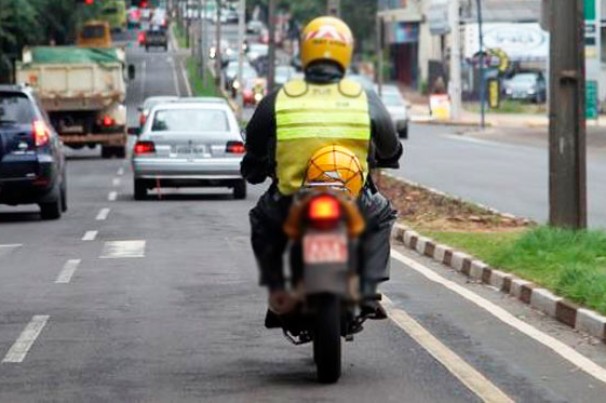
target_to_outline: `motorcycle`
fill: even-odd
[[[288,280],[291,300],[289,312],[278,315],[269,313],[265,323],[268,328],[281,328],[286,338],[296,345],[312,343],[318,381],[322,383],[336,383],[341,376],[341,339],[353,341],[354,335],[362,331],[365,318],[361,314],[362,290],[359,262],[359,238],[364,230],[365,222],[345,181],[335,179],[338,169],[320,177],[308,178],[301,189],[296,193],[283,229],[290,239],[289,258],[290,263]],[[369,298],[381,299],[377,294]]]

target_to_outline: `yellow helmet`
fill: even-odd
[[[345,147],[336,145],[330,145],[321,148],[312,155],[306,173],[305,184],[318,183],[340,183],[346,187],[351,195],[355,197],[360,193],[365,181],[364,173],[358,158],[355,154]]]
[[[302,33],[300,53],[302,65],[304,69],[312,62],[320,60],[328,60],[336,63],[345,71],[349,66],[351,62],[354,45],[354,40],[352,32],[347,25],[341,20],[337,18],[329,16],[325,16],[316,18],[306,25]]]

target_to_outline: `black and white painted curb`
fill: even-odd
[[[539,286],[508,273],[498,270],[475,258],[445,245],[437,243],[400,224],[396,224],[393,233],[393,238],[404,246],[451,268],[473,280],[492,286],[502,292],[510,295],[553,318],[577,330],[585,332],[606,342],[606,317],[588,309],[583,308],[574,303],[562,298]]]

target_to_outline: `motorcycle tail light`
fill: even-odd
[[[308,216],[309,220],[313,223],[326,224],[326,223],[335,224],[342,216],[341,206],[339,202],[335,197],[328,195],[322,195],[312,199],[309,205]]]

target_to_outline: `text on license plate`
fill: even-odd
[[[333,263],[346,263],[348,258],[347,240],[345,234],[314,234],[312,235],[306,235],[303,240],[303,252],[304,262],[310,264]]]

